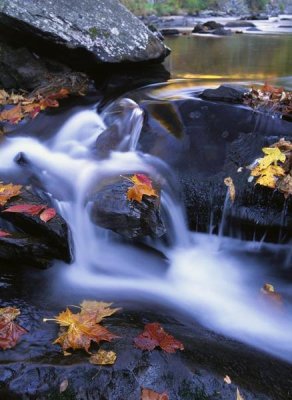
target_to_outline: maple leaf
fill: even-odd
[[[20,205],[15,205],[8,208],[2,211],[2,212],[19,213],[25,213],[34,216],[39,215],[41,211],[42,211],[47,208],[46,207],[45,205],[25,204],[18,204]]]
[[[41,212],[40,217],[40,218],[43,222],[47,222],[54,218],[56,215],[56,210],[53,208],[46,208],[45,210]]]
[[[138,202],[142,202],[143,195],[159,197],[156,191],[152,186],[152,181],[146,176],[142,174],[134,174],[130,179],[134,184],[134,186],[130,187],[127,192],[127,199],[131,201],[135,200]]]
[[[119,337],[113,334],[101,325],[97,324],[93,314],[89,313],[82,313],[73,314],[67,307],[66,311],[62,312],[52,320],[57,322],[61,327],[60,335],[54,342],[54,344],[59,344],[65,352],[68,348],[77,349],[83,349],[88,352],[91,342],[99,343],[101,341],[110,341]],[[48,318],[43,321],[49,320]]]
[[[265,169],[270,165],[279,161],[282,162],[284,162],[286,158],[285,154],[281,152],[279,148],[277,147],[273,147],[275,148],[263,148],[262,150],[266,155],[266,156],[260,159],[258,165],[260,170],[264,170]]]
[[[4,350],[12,348],[18,343],[19,339],[22,335],[27,333],[26,329],[23,328],[14,322],[14,319],[20,315],[20,310],[16,308],[12,307],[6,307],[4,308],[0,308],[0,348]]]
[[[229,195],[232,202],[234,202],[236,193],[235,188],[233,181],[231,177],[228,177],[224,179],[224,183],[228,188]]]
[[[159,347],[163,350],[168,353],[173,353],[177,350],[184,350],[183,344],[177,340],[171,335],[165,332],[161,325],[158,323],[150,323],[145,325],[144,332],[134,339],[134,343],[136,347],[142,350],[148,350],[150,351],[157,347]]]
[[[90,315],[92,315],[96,323],[102,322],[103,318],[104,318],[112,315],[121,309],[119,308],[110,308],[110,307],[113,303],[100,302],[94,301],[88,301],[84,300],[80,305],[81,305],[81,315],[85,314]]]
[[[22,185],[13,185],[12,183],[8,184],[6,184],[0,183],[0,206],[4,206],[7,202],[9,200],[13,197],[14,197],[18,196],[21,192]]]
[[[117,356],[115,352],[111,351],[107,351],[100,349],[99,349],[97,353],[93,354],[92,355],[89,360],[90,363],[96,365],[113,365],[115,362],[117,358]]]
[[[253,169],[251,173],[252,176],[259,176],[259,177],[256,182],[256,184],[258,184],[272,188],[275,188],[276,186],[277,181],[278,177],[284,176],[285,172],[283,168],[279,166],[271,165],[270,165],[265,169],[260,170],[259,166],[258,166]]]
[[[141,400],[169,400],[169,397],[167,393],[165,392],[161,393],[161,394],[154,391],[150,389],[142,388],[141,396]]]

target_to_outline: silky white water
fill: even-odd
[[[135,152],[143,122],[143,111],[131,100],[123,99],[117,110],[110,106],[99,116],[94,109],[82,110],[70,117],[52,139],[43,141],[30,137],[7,138],[0,150],[1,162],[0,173],[4,175],[23,174],[23,168],[15,163],[15,156],[20,152],[25,154],[31,169],[42,184],[42,189],[50,195],[54,205],[69,224],[72,233],[74,249],[74,264],[63,268],[64,276],[63,289],[67,284],[74,287],[91,288],[116,293],[125,298],[136,301],[141,297],[165,304],[188,313],[198,322],[209,328],[252,345],[289,361],[292,359],[292,318],[291,307],[287,304],[282,312],[261,301],[260,287],[270,279],[264,262],[241,256],[246,250],[250,250],[250,244],[231,239],[192,233],[187,230],[183,207],[176,189],[175,177],[166,164],[156,158]],[[109,178],[138,172],[147,174],[162,183],[162,196],[161,201],[167,221],[170,247],[159,241],[148,242],[165,255],[166,259],[154,252],[142,250],[136,246],[118,240],[118,236],[94,225],[90,222],[88,195],[96,187],[105,183]],[[117,150],[112,152],[107,159],[98,162],[94,154],[95,139],[107,128],[106,119],[111,112],[114,116],[111,120],[118,124],[121,140]],[[275,277],[272,283],[284,293],[290,293],[291,287]]]

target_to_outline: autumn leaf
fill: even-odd
[[[279,191],[283,193],[286,198],[290,195],[292,194],[292,177],[289,172],[288,176],[287,174],[283,179],[277,181],[276,186]]]
[[[9,207],[1,212],[20,213],[25,213],[34,216],[39,215],[41,211],[43,211],[46,207],[45,205],[25,204],[20,204]]]
[[[107,351],[100,349],[99,349],[97,353],[93,354],[92,355],[89,359],[89,361],[91,364],[98,365],[110,365],[114,364],[117,358],[117,356],[115,352],[111,351]]]
[[[224,183],[228,188],[229,195],[232,202],[234,202],[236,193],[235,188],[233,181],[231,177],[228,177],[224,179]]]
[[[258,166],[254,168],[251,173],[252,176],[258,176],[260,177],[256,180],[256,184],[260,184],[260,185],[272,188],[275,188],[276,186],[277,181],[278,177],[284,176],[285,172],[283,168],[279,166],[271,165],[270,165],[265,169],[261,170]]]
[[[266,156],[259,160],[259,164],[258,165],[260,170],[264,170],[270,165],[279,161],[282,162],[284,162],[286,158],[285,154],[280,151],[278,147],[273,147],[275,148],[263,148],[262,150],[266,155]]]
[[[135,174],[137,175],[133,175],[130,179],[134,184],[134,186],[130,187],[127,192],[127,199],[131,201],[136,200],[134,201],[141,202],[144,195],[158,197],[156,190],[152,187],[152,183],[150,179],[146,176],[142,174]]]
[[[4,238],[7,237],[11,236],[11,233],[1,230],[0,231],[0,237]]]
[[[2,122],[6,121],[12,124],[16,124],[20,122],[23,118],[22,108],[20,104],[17,105],[7,110],[3,110],[0,114],[0,123],[2,120]]]
[[[240,393],[238,388],[237,387],[236,396],[236,400],[244,400],[244,399]]]
[[[231,379],[227,374],[224,378],[224,382],[227,384],[231,384],[232,383]]]
[[[93,316],[96,323],[102,322],[103,318],[108,317],[120,310],[120,308],[110,308],[113,303],[100,302],[94,301],[86,301],[86,300],[81,303],[81,315],[85,314]]]
[[[142,391],[141,396],[141,400],[169,400],[169,397],[167,393],[165,392],[161,393],[161,394],[154,391],[150,389],[147,389],[143,388]]]
[[[13,197],[14,197],[18,196],[21,192],[22,185],[13,185],[12,183],[8,184],[6,184],[0,183],[0,206],[4,206],[7,202],[9,200]]]
[[[142,350],[148,350],[150,351],[157,347],[159,347],[163,350],[168,353],[173,353],[177,350],[184,350],[183,344],[177,340],[171,335],[165,332],[161,325],[158,323],[150,323],[145,325],[144,332],[134,339],[134,343],[136,347]]]
[[[56,215],[56,210],[53,208],[46,208],[45,210],[41,212],[40,217],[40,218],[43,222],[47,222],[54,218]]]
[[[14,322],[14,319],[20,315],[20,310],[16,308],[12,307],[6,307],[4,308],[0,308],[0,348],[4,350],[12,348],[17,344],[19,340],[22,335],[28,332],[23,328]]]
[[[275,289],[273,285],[268,283],[265,283],[261,289],[261,293],[264,299],[267,300],[268,300],[273,303],[273,304],[281,307],[283,304],[283,300],[281,295],[275,291]]]

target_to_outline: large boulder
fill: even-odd
[[[78,0],[54,0],[45,3],[41,0],[31,0],[25,3],[25,9],[23,0],[0,0],[0,36],[6,41],[24,45],[36,52],[59,60],[78,69],[93,69],[97,64],[106,63],[114,64],[119,63],[161,61],[168,55],[169,51],[164,45],[139,19],[135,17],[117,0],[82,0],[82,7]]]

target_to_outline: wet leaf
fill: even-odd
[[[7,202],[9,200],[14,197],[18,196],[21,192],[22,185],[13,185],[12,183],[8,184],[6,184],[0,183],[0,206],[4,206]]]
[[[253,176],[258,176],[260,177],[256,180],[256,184],[260,184],[260,185],[272,188],[276,188],[276,185],[278,178],[285,175],[285,172],[283,168],[279,166],[271,165],[266,168],[267,169],[261,170],[257,167],[251,172],[252,177]]]
[[[100,349],[98,352],[92,355],[89,360],[90,363],[96,365],[113,365],[115,362],[117,358],[117,356],[115,352],[111,351],[107,351]]]
[[[281,295],[275,291],[275,289],[273,285],[268,283],[265,283],[261,289],[261,293],[264,299],[267,300],[268,300],[274,304],[274,305],[281,306],[283,305],[283,300]]]
[[[43,222],[47,222],[54,218],[56,215],[56,210],[53,208],[46,208],[45,210],[41,212],[40,217],[40,218]]]
[[[232,383],[231,379],[227,374],[224,378],[224,382],[227,384],[231,384]]]
[[[17,105],[7,110],[3,110],[0,114],[0,122],[4,122],[6,121],[12,124],[16,124],[20,122],[23,118],[22,108],[20,104]]]
[[[161,393],[161,394],[154,391],[150,389],[147,389],[143,388],[142,391],[141,396],[141,400],[169,400],[169,397],[167,393],[165,392]]]
[[[236,400],[244,400],[244,399],[240,393],[238,388],[237,387],[236,396]]]
[[[17,344],[21,336],[28,332],[23,328],[14,322],[14,319],[20,315],[20,310],[16,308],[12,307],[7,307],[3,308],[0,308],[0,348],[4,350],[12,348]]]
[[[90,315],[92,314],[95,321],[97,323],[102,322],[103,318],[108,317],[120,310],[120,308],[110,308],[113,303],[100,302],[94,301],[86,301],[86,300],[81,303],[81,315],[85,314]]]
[[[173,336],[165,332],[161,325],[158,323],[150,323],[145,325],[144,332],[134,339],[134,343],[136,347],[142,350],[148,350],[150,351],[157,347],[159,347],[163,350],[168,353],[173,353],[177,350],[184,350],[184,347],[182,343],[174,338]]]
[[[224,179],[224,183],[228,188],[229,196],[232,202],[234,202],[236,193],[235,188],[233,181],[231,177],[228,177]]]
[[[159,197],[156,191],[152,186],[152,183],[150,179],[146,176],[142,174],[135,174],[137,175],[133,175],[130,179],[134,184],[134,186],[130,187],[127,192],[127,196],[128,200],[132,201],[134,200],[138,202],[142,202],[143,195]]]
[[[1,212],[20,213],[25,213],[34,216],[39,215],[41,211],[43,211],[46,207],[45,205],[25,204],[18,204],[20,205],[15,205],[8,208]]]
[[[292,176],[289,174],[282,179],[277,181],[276,185],[277,189],[283,193],[284,193],[284,196],[287,197],[292,194]]]
[[[69,383],[67,379],[65,379],[65,380],[61,382],[59,390],[60,394],[61,393],[65,392],[67,390],[68,386]]]
[[[12,234],[8,232],[0,230],[0,237],[7,237],[12,236]]]
[[[275,148],[263,148],[262,151],[267,155],[261,159],[260,158],[259,164],[258,166],[260,170],[264,170],[269,166],[274,163],[277,163],[278,161],[283,162],[285,161],[286,157],[284,153],[282,153],[278,147],[273,147]]]

